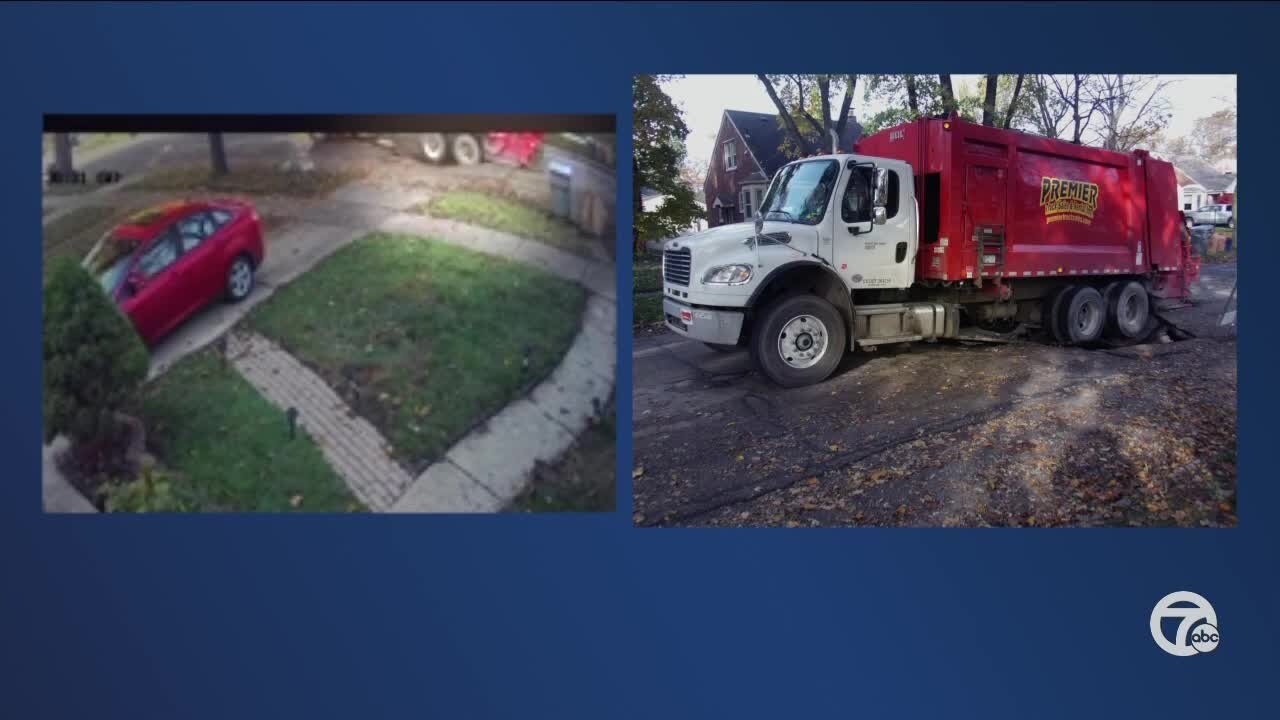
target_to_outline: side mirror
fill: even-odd
[[[882,208],[888,204],[887,200],[888,190],[888,170],[884,168],[875,168],[874,173],[873,206],[878,208]]]
[[[886,223],[887,219],[887,212],[884,206],[876,205],[878,206],[873,207],[873,223],[877,225],[882,225]]]

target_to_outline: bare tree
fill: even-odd
[[[949,113],[956,112],[958,108],[952,83],[952,79],[950,74],[940,74],[938,75],[941,90],[944,112]]]
[[[1171,110],[1169,102],[1163,93],[1172,81],[1160,80],[1156,75],[1097,75],[1095,81],[1087,90],[1088,102],[1097,113],[1101,122],[1095,131],[1097,145],[1111,150],[1128,151],[1144,144],[1148,144],[1167,126]]]
[[[57,133],[54,137],[55,163],[54,169],[62,178],[66,178],[74,173],[74,166],[71,139],[69,133]]]
[[[998,74],[989,74],[984,76],[984,97],[982,107],[981,120],[981,124],[985,126],[994,126],[996,118],[996,98],[998,82]]]
[[[789,144],[794,146],[795,155],[810,155],[826,150],[833,131],[837,137],[843,137],[850,118],[851,106],[858,75],[773,75],[757,74],[778,112]],[[832,96],[841,90],[845,94],[837,112],[832,112]],[[802,130],[800,120],[805,124]]]
[[[214,175],[223,175],[228,174],[229,170],[222,133],[209,133],[212,168]]]
[[[920,112],[916,76],[911,74],[904,75],[904,82],[907,95],[908,108],[913,116],[918,116]]]
[[[1010,102],[1002,124],[1004,129],[1010,129],[1014,118],[1018,110],[1020,95],[1025,76],[1022,74],[1017,74],[1015,84]]]

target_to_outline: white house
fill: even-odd
[[[642,208],[644,212],[654,212],[664,204],[668,196],[651,188],[643,187],[641,191]],[[695,219],[693,223],[680,231],[677,235],[684,235],[705,230],[707,226],[705,218],[706,204],[700,200],[694,200],[703,211],[702,216]]]

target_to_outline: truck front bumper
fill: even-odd
[[[739,339],[745,314],[741,311],[695,307],[664,296],[663,303],[664,321],[667,327],[680,335],[703,342],[727,345],[735,345]]]

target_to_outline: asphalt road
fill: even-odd
[[[1065,348],[1032,341],[994,346],[949,343],[905,345],[849,355],[831,379],[811,387],[788,390],[776,387],[752,370],[746,352],[721,354],[671,334],[634,338],[634,522],[639,525],[784,526],[1235,525],[1235,331],[1215,325],[1235,278],[1235,265],[1205,266],[1193,306],[1164,314],[1195,339],[1104,350]]]

